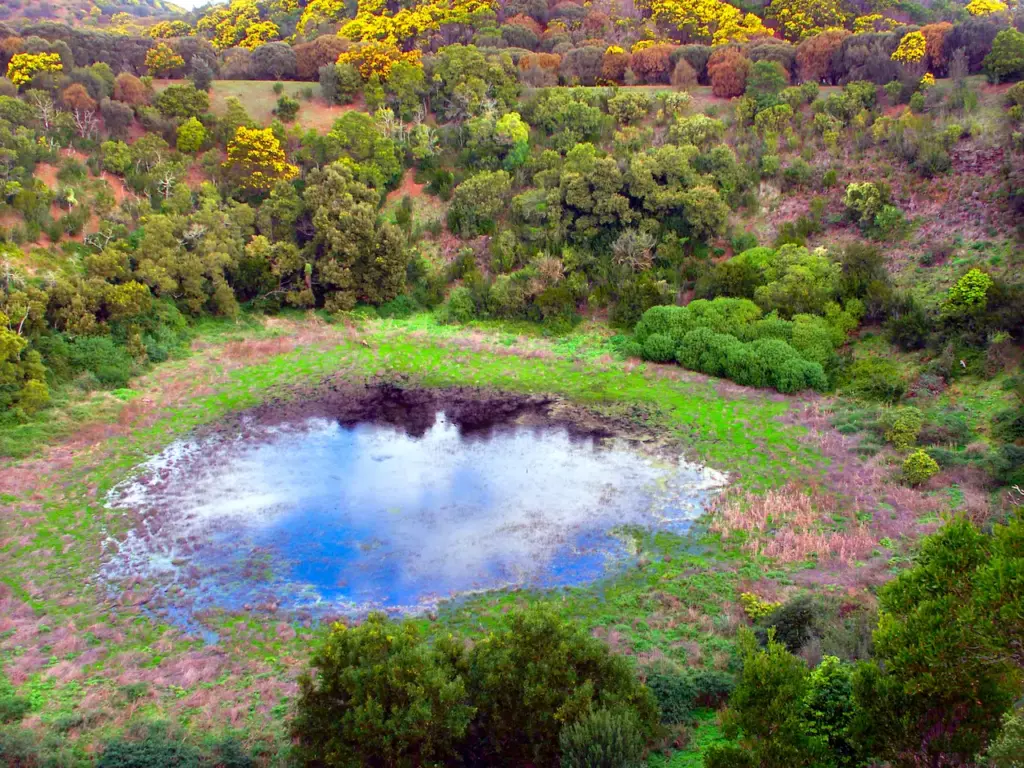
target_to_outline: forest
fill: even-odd
[[[233,0],[186,10],[164,1],[6,3],[0,31],[0,296],[0,763],[13,766],[509,766],[727,768],[1021,766],[1024,741],[1024,5],[993,0],[739,0]],[[718,470],[729,481],[684,530],[619,529],[626,565],[580,583],[468,589],[419,613],[372,609],[319,621],[314,610],[242,605],[179,609],[200,569],[167,588],[136,572],[110,582],[111,543],[158,536],[141,514],[117,512],[109,499],[140,466],[176,441],[353,387],[473,388],[524,398],[555,398],[575,426]],[[257,547],[244,556],[246,577],[277,585],[280,566]]]

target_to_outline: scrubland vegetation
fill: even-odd
[[[1024,18],[1021,6],[992,0],[932,3],[551,2],[527,0],[342,4],[333,0],[238,0],[185,13],[165,2],[67,3],[11,3],[0,29],[0,308],[0,763],[18,766],[693,766],[1019,766],[1024,749],[1024,370]],[[587,588],[474,595],[428,616],[324,625],[257,609],[205,617],[217,646],[153,619],[144,582],[111,594],[95,578],[105,541],[131,524],[104,506],[105,494],[142,459],[199,424],[336,379],[549,393],[673,444],[693,459],[730,473],[732,484],[688,537],[631,530],[636,566]]]

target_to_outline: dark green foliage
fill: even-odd
[[[738,745],[732,744],[714,744],[708,748],[703,757],[703,768],[758,768],[758,763],[754,753]]]
[[[561,768],[638,768],[642,765],[645,746],[645,738],[634,717],[626,713],[600,709],[589,714],[576,723],[568,725],[562,729],[560,737],[561,759]]]
[[[817,615],[814,599],[810,596],[805,595],[794,599],[779,607],[767,617],[764,622],[765,627],[774,631],[776,639],[784,645],[790,653],[797,653],[814,634],[817,621]],[[762,635],[765,643],[767,640],[767,630]]]
[[[103,750],[97,762],[97,768],[200,768],[203,764],[201,752],[198,748],[166,733],[163,728],[153,728],[149,733],[140,738],[124,738],[108,743]]]
[[[118,346],[110,336],[75,337],[66,344],[66,352],[68,363],[74,371],[86,371],[94,375],[99,384],[108,388],[118,388],[126,386],[133,372],[134,362],[124,347]]]
[[[875,636],[878,659],[885,666],[864,665],[854,678],[854,692],[859,711],[855,728],[859,739],[878,759],[904,759],[908,756],[925,763],[934,763],[942,754],[953,760],[970,760],[999,728],[1001,714],[1023,693],[1019,667],[1019,648],[1024,639],[1024,617],[1019,610],[1024,601],[1024,521],[1017,513],[985,535],[966,519],[955,520],[923,543],[915,566],[879,591],[881,618]]]
[[[646,359],[656,362],[668,362],[674,359],[676,355],[676,345],[670,337],[659,333],[655,333],[648,336],[643,343],[643,352]]]
[[[856,361],[847,371],[845,388],[852,394],[870,400],[876,400],[892,403],[898,401],[906,390],[906,382],[897,365],[892,361],[884,358],[868,357]]]
[[[300,678],[300,692],[292,732],[297,742],[294,752],[298,764],[309,766],[417,766],[442,764],[455,756],[474,712],[466,701],[466,685],[456,666],[459,649],[442,642],[431,648],[411,623],[394,626],[381,614],[371,614],[364,623],[351,629],[337,623],[311,657],[312,672]]]
[[[734,682],[732,675],[718,670],[699,668],[680,668],[668,662],[659,662],[645,669],[645,682],[657,701],[661,716],[661,722],[667,724],[681,724],[690,722],[697,707],[717,707],[722,705],[733,690]]]
[[[760,650],[752,633],[744,629],[740,636],[740,645],[743,655],[743,669],[730,700],[730,710],[733,716],[729,726],[742,731],[744,743],[752,749],[760,768],[796,768],[813,765],[815,746],[805,723],[805,698],[809,690],[808,671],[804,662],[786,651],[784,646],[769,636],[767,647]]]
[[[606,646],[542,607],[512,614],[499,631],[476,643],[466,658],[464,670],[470,699],[478,711],[470,732],[470,752],[476,765],[553,765],[557,760],[561,730],[600,709],[632,713],[644,741],[653,735],[659,717],[653,695],[638,682],[626,658],[611,654]]]
[[[0,725],[17,722],[21,720],[31,709],[31,705],[28,700],[17,695],[4,674],[0,670]]]

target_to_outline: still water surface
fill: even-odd
[[[654,459],[617,443],[572,435],[564,428],[509,425],[466,435],[440,412],[425,433],[411,435],[393,426],[370,423],[343,425],[324,418],[308,418],[282,426],[255,426],[235,436],[216,435],[174,443],[141,467],[133,479],[113,489],[109,505],[134,512],[139,522],[127,535],[110,539],[103,576],[116,582],[132,576],[154,579],[166,587],[159,601],[174,616],[211,607],[235,608],[264,604],[337,613],[360,613],[370,609],[416,612],[459,594],[512,586],[548,587],[586,583],[630,561],[631,551],[623,525],[683,532],[725,481],[720,473],[679,460]]]

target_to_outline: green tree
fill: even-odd
[[[788,84],[788,78],[784,68],[778,62],[767,60],[762,60],[752,63],[747,77],[745,94],[754,99],[759,110],[773,106],[778,103],[778,95]]]
[[[643,763],[645,741],[633,716],[627,713],[611,712],[605,709],[600,709],[588,715],[577,723],[570,724],[562,729],[560,737],[561,759],[561,768],[639,768]]]
[[[315,234],[312,245],[314,271],[327,308],[332,311],[352,309],[358,300],[378,304],[395,299],[404,289],[407,258],[400,230],[392,224],[380,221],[377,213],[380,197],[377,192],[356,178],[354,163],[343,160],[309,174],[304,195],[307,207],[311,210]]]
[[[857,754],[851,739],[850,729],[853,721],[854,709],[852,677],[852,668],[833,656],[825,656],[819,665],[810,673],[805,701],[806,710],[804,715],[807,725],[807,732],[825,751],[828,763],[839,768],[850,768],[857,764]]]
[[[482,172],[468,178],[455,189],[449,209],[448,217],[449,227],[464,237],[471,237],[493,230],[495,221],[506,207],[511,189],[511,177],[505,170],[490,172]]]
[[[970,763],[1000,726],[1000,719],[1022,692],[1022,649],[1024,642],[1024,519],[1018,511],[1003,525],[994,525],[990,535],[982,532],[968,520],[957,519],[924,541],[913,566],[880,590],[879,598],[880,617],[874,640],[878,662],[859,667],[853,681],[857,712],[854,731],[867,756],[904,764]]]
[[[543,607],[513,612],[499,630],[477,641],[463,663],[470,700],[478,710],[470,735],[469,753],[478,765],[556,765],[561,731],[603,709],[632,716],[645,742],[654,733],[658,722],[657,706],[650,692],[640,684],[626,658],[611,653],[607,646]]]
[[[787,651],[784,645],[775,640],[773,631],[769,632],[767,647],[760,649],[752,632],[742,629],[739,641],[744,666],[729,702],[729,731],[739,730],[743,744],[752,751],[760,768],[796,768],[813,765],[816,744],[806,726],[807,699],[810,688],[807,668],[804,662]]]
[[[184,120],[201,115],[209,111],[209,97],[207,93],[196,89],[194,85],[190,83],[186,85],[172,85],[163,90],[156,98],[154,104],[159,111],[164,117]]]
[[[990,51],[984,60],[984,67],[990,78],[996,82],[1017,79],[1024,76],[1024,33],[1010,27],[1000,31],[995,37]]]
[[[207,139],[207,131],[201,122],[196,117],[191,117],[178,127],[176,144],[178,151],[189,154],[195,154],[200,150]]]
[[[352,628],[336,623],[311,658],[311,671],[301,676],[297,712],[290,726],[296,742],[294,753],[300,765],[330,768],[417,768],[421,766],[443,766],[458,755],[458,748],[467,731],[474,710],[466,702],[466,685],[451,660],[462,652],[443,641],[431,648],[411,622],[393,624],[382,614],[371,614],[364,623]]]
[[[422,106],[423,99],[426,93],[426,82],[423,67],[418,64],[406,61],[398,61],[392,67],[387,80],[386,91],[390,97],[399,115],[405,120],[412,120],[418,108]]]

